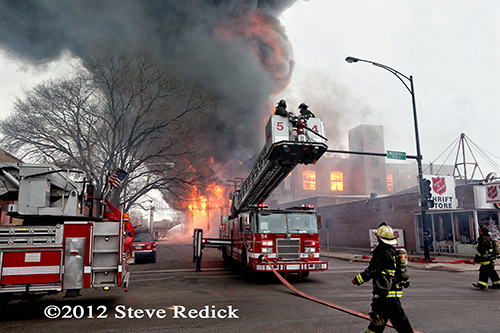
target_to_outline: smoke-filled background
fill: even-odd
[[[398,1],[335,0],[217,1],[90,1],[28,1],[1,0],[0,5],[0,47],[12,51],[15,55],[0,52],[0,111],[2,116],[9,112],[9,103],[23,86],[29,87],[43,78],[62,74],[59,66],[63,61],[49,62],[68,49],[75,55],[80,54],[88,43],[109,39],[119,46],[128,45],[147,46],[159,57],[187,75],[208,85],[226,100],[224,110],[213,112],[214,121],[208,129],[216,157],[222,161],[234,159],[243,160],[260,151],[263,142],[262,133],[264,119],[269,113],[267,100],[270,93],[272,104],[285,97],[294,112],[298,103],[307,102],[313,111],[325,121],[329,146],[334,149],[347,149],[347,130],[362,123],[384,125],[385,149],[415,154],[415,141],[410,96],[402,84],[392,74],[368,64],[348,64],[343,60],[349,55],[382,63],[414,77],[421,145],[425,163],[435,161],[463,132],[486,151],[498,156],[495,121],[500,105],[496,92],[500,90],[500,38],[498,27],[500,16],[500,2],[493,0],[484,0],[479,7],[476,2],[459,0],[424,1],[420,0]],[[485,173],[492,171],[481,155],[475,154]],[[19,56],[38,62],[38,66],[22,65]],[[281,93],[277,93],[291,78],[291,83]],[[453,165],[455,153],[446,162]],[[254,25],[268,30],[251,29]]]
[[[25,1],[0,1],[0,47],[11,54],[42,66],[49,63],[68,51],[75,57],[82,56],[91,44],[105,44],[118,50],[129,47],[149,50],[157,59],[174,68],[185,78],[198,82],[207,87],[218,97],[220,106],[209,113],[210,123],[202,129],[209,142],[214,159],[218,162],[245,160],[258,151],[263,140],[263,119],[272,112],[268,101],[270,95],[281,91],[289,84],[294,64],[291,45],[278,18],[283,11],[293,4],[295,0],[264,1],[260,0],[210,0],[196,1],[174,0],[148,1],[126,0],[74,0],[70,1],[50,0],[29,0]]]

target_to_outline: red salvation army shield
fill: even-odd
[[[446,186],[445,178],[443,177],[432,177],[433,183],[433,190],[436,194],[441,195],[446,192],[447,187]]]
[[[487,194],[488,198],[493,199],[494,199],[498,196],[498,192],[497,185],[493,185],[491,186],[487,186]]]

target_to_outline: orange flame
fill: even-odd
[[[198,190],[193,191],[193,193],[190,198],[188,206],[188,219],[187,223],[189,226],[189,232],[196,228],[203,229],[205,234],[207,233],[218,234],[218,223],[220,220],[220,216],[223,215],[228,208],[229,204],[225,194],[225,188],[215,183],[211,184],[205,189],[204,194],[200,194]]]

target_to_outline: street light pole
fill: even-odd
[[[430,261],[429,248],[429,241],[431,235],[427,233],[428,227],[426,214],[427,206],[426,204],[427,200],[424,196],[423,185],[422,157],[420,148],[420,144],[415,97],[413,78],[411,75],[409,77],[388,66],[378,63],[349,56],[345,59],[348,63],[365,62],[384,69],[395,75],[403,84],[410,93],[412,101],[415,135],[418,172],[418,180],[421,203],[421,208],[424,243],[424,256],[426,261]],[[410,85],[409,86],[405,80],[409,81]]]

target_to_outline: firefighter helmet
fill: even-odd
[[[489,230],[487,226],[485,225],[481,225],[480,227],[480,231],[484,233],[484,234],[488,234],[489,232]]]
[[[305,103],[301,103],[298,107],[299,109],[302,108],[308,108],[309,106]]]
[[[278,106],[281,106],[286,107],[287,105],[286,106],[286,101],[283,99],[278,102]]]
[[[379,227],[376,231],[376,235],[378,239],[379,239],[383,242],[390,245],[396,245],[398,241],[397,240],[394,235],[394,232],[392,228],[385,223],[387,222],[382,222],[379,226]]]

